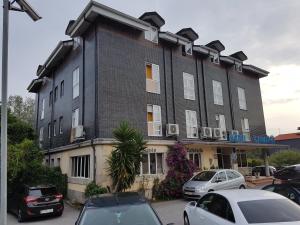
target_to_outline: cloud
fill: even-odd
[[[280,99],[266,100],[262,102],[266,105],[279,104],[285,104],[290,103],[296,101],[300,100],[298,99],[300,98],[287,98],[285,99]]]

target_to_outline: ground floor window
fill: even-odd
[[[246,152],[239,150],[237,152],[237,162],[239,167],[248,167],[247,159],[247,155]]]
[[[191,160],[197,167],[198,168],[200,169],[202,167],[201,162],[201,154],[199,153],[189,153],[188,156],[189,156],[189,160]]]
[[[162,174],[163,172],[163,153],[150,153],[146,154],[143,154],[143,157],[141,169],[141,174]]]
[[[85,178],[89,178],[90,176],[90,155],[82,155],[84,156],[79,156],[71,157],[71,175],[72,177]]]

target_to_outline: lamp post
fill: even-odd
[[[9,22],[9,10],[24,12],[29,16],[35,21],[42,19],[32,8],[25,0],[14,0],[11,2],[8,0],[3,0],[3,28],[2,51],[2,71],[1,106],[1,167],[1,175],[0,180],[1,178],[0,187],[1,190],[0,195],[0,225],[7,225],[7,95],[8,73],[8,44]],[[18,3],[19,7],[13,6],[14,3]]]

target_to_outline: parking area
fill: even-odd
[[[158,214],[164,224],[173,223],[177,225],[183,225],[182,213],[184,207],[187,203],[187,201],[181,200],[173,200],[175,201],[157,202],[152,204],[152,205]],[[24,222],[24,224],[29,225],[74,225],[78,215],[79,211],[65,204],[65,209],[64,214],[60,217],[52,217],[48,218],[31,220],[27,222]],[[15,225],[19,224],[15,216],[8,214],[8,225]]]

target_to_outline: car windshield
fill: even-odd
[[[29,192],[29,196],[37,196],[35,197],[46,196],[53,195],[57,194],[57,191],[55,187],[51,187],[47,188],[42,188],[30,189]]]
[[[243,213],[245,218],[249,224],[258,223],[274,223],[287,222],[300,221],[300,207],[293,203],[287,199],[267,199],[263,200],[258,200],[238,202],[238,205]]]
[[[82,218],[79,224],[82,225],[95,225],[99,224],[112,225],[161,225],[161,224],[156,215],[148,204],[136,204],[134,205],[126,205],[110,207],[97,208],[87,209],[84,213]]]
[[[203,171],[192,178],[192,181],[208,181],[212,179],[212,177],[217,173],[214,171]]]

